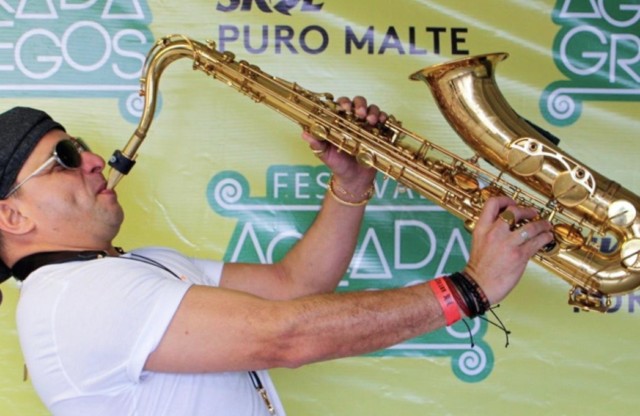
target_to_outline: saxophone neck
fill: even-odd
[[[151,49],[146,58],[141,79],[140,95],[144,101],[142,113],[136,130],[122,151],[116,149],[108,162],[110,167],[107,188],[112,190],[120,181],[134,166],[138,149],[146,136],[154,117],[156,106],[158,85],[161,74],[168,65],[181,58],[191,58],[197,61],[199,56],[199,51],[203,49],[203,45],[183,36],[173,35],[158,40]]]

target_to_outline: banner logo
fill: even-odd
[[[403,55],[421,55],[434,54],[469,55],[466,44],[467,27],[443,27],[439,25],[419,27],[413,26],[397,26],[377,27],[365,24],[347,25],[341,28],[331,24],[329,28],[316,24],[300,27],[288,23],[252,25],[244,23],[244,19],[239,19],[243,24],[233,24],[226,18],[227,23],[219,25],[217,40],[219,48],[224,51],[230,49],[236,53],[241,46],[249,54],[260,54],[267,53],[296,55],[301,53],[315,55],[323,53],[335,43],[339,43],[344,50],[345,55],[359,54],[376,55],[392,54]],[[218,0],[216,11],[228,14],[244,12],[243,17],[249,12],[283,16],[287,18],[303,13],[315,13],[323,11],[325,4],[316,0]],[[395,6],[389,2],[390,8]]]
[[[540,104],[541,111],[548,122],[560,126],[572,124],[580,117],[582,101],[640,101],[640,5],[637,0],[558,0],[554,12],[553,21],[561,27],[555,39],[553,50],[556,65],[568,79],[554,82],[545,89]]]
[[[338,291],[363,291],[408,286],[462,269],[467,262],[470,238],[461,221],[439,207],[393,181],[388,181],[378,178],[374,197],[368,206],[351,264],[338,287]],[[207,199],[212,209],[220,215],[238,219],[223,261],[237,262],[271,263],[279,260],[299,240],[318,212],[330,175],[325,166],[271,166],[267,173],[267,197],[250,197],[249,184],[245,177],[235,171],[224,171],[214,176],[208,184]],[[492,370],[494,361],[492,349],[484,339],[487,328],[486,322],[477,318],[468,322],[474,342],[472,347],[468,331],[463,322],[416,338],[371,355],[380,356],[431,356],[450,357],[452,370],[459,379],[468,382],[477,382],[487,377]]]
[[[323,3],[315,4],[313,0],[282,0],[276,1],[268,0],[230,0],[226,1],[219,1],[215,9],[222,12],[244,11],[245,12],[252,11],[254,7],[262,12],[267,13],[278,12],[278,13],[290,16],[293,9],[298,9],[302,12],[315,12],[321,10],[324,5]]]
[[[131,121],[137,120],[142,110],[142,101],[138,95],[139,80],[146,53],[154,41],[148,26],[151,21],[151,14],[145,0],[58,0],[0,0],[0,92],[3,96],[56,97],[117,97],[122,114]]]

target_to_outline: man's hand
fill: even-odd
[[[369,189],[376,173],[375,169],[361,165],[356,161],[354,157],[343,152],[329,142],[317,140],[309,132],[303,132],[302,138],[308,142],[311,149],[331,170],[334,176],[334,181],[343,189],[354,195],[361,195]],[[356,118],[365,121],[372,126],[385,122],[388,116],[385,112],[380,111],[379,107],[375,105],[368,105],[367,100],[360,95],[351,100],[345,97],[341,97],[336,101],[341,108],[346,111],[354,114]]]
[[[473,235],[471,254],[465,272],[475,279],[486,294],[491,304],[499,302],[510,292],[520,279],[530,258],[544,246],[553,240],[552,227],[548,221],[542,220],[533,220],[538,214],[535,209],[518,206],[514,201],[507,197],[497,197],[488,200],[474,230]],[[509,210],[513,215],[515,223],[528,222],[524,225],[515,229],[500,216],[501,212]]]

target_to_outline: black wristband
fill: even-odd
[[[462,272],[456,272],[449,276],[451,281],[466,304],[466,308],[469,312],[469,318],[473,318],[480,315],[484,315],[491,305],[485,293],[484,292],[473,278]]]

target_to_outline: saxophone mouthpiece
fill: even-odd
[[[109,175],[107,181],[107,189],[111,190],[115,188],[115,187],[119,182],[122,179],[123,175],[119,172],[114,169],[110,169]]]
[[[131,170],[135,163],[135,156],[131,158],[127,157],[122,151],[116,150],[111,157],[108,162],[109,166],[111,166],[107,183],[107,189],[113,189],[117,185],[124,175],[128,174],[130,170]]]

